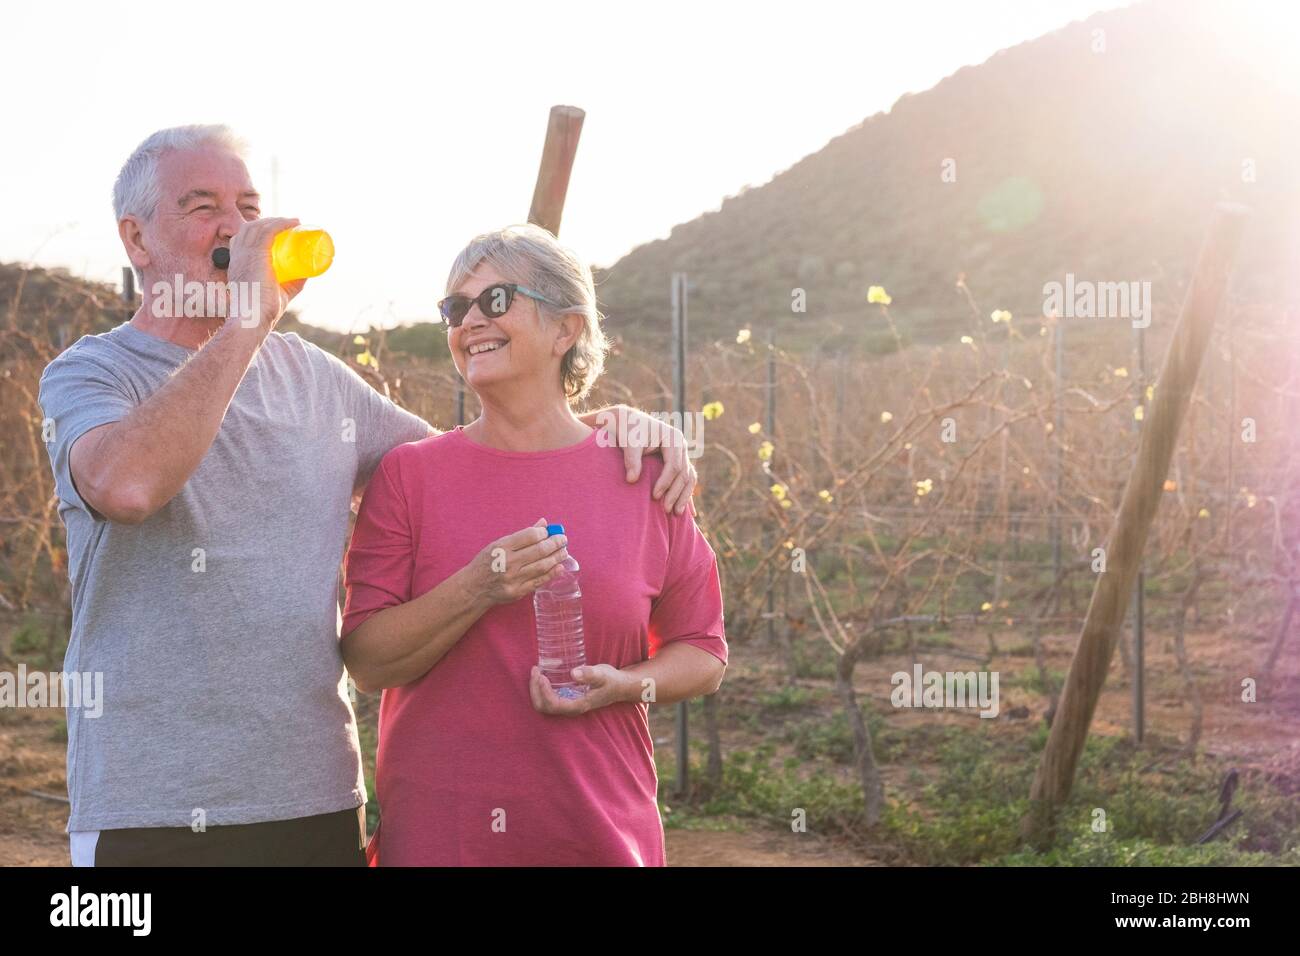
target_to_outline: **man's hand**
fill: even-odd
[[[605,429],[606,436],[601,445],[622,447],[627,481],[634,484],[640,477],[642,456],[647,453],[661,455],[664,467],[652,490],[652,499],[662,500],[665,511],[683,514],[688,506],[694,511],[692,497],[698,476],[689,456],[688,442],[682,430],[633,408],[621,405],[595,412],[593,426]]]
[[[230,264],[227,272],[228,282],[247,283],[245,288],[258,290],[253,314],[229,315],[227,321],[234,321],[247,328],[258,327],[265,334],[269,334],[285,311],[289,303],[303,288],[306,280],[299,280],[281,285],[277,282],[272,262],[271,245],[279,233],[295,227],[300,223],[297,219],[272,217],[246,221],[231,239],[230,250]]]
[[[534,666],[530,675],[529,691],[533,706],[539,713],[561,716],[577,716],[614,703],[633,701],[639,698],[641,687],[639,679],[607,664],[598,664],[574,668],[572,672],[575,681],[588,687],[585,696],[571,700],[560,697],[543,674],[540,667]]]

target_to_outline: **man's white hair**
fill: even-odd
[[[174,150],[192,150],[208,144],[216,144],[226,147],[241,157],[246,153],[246,143],[225,125],[189,125],[160,130],[152,134],[139,145],[123,165],[114,186],[113,197],[116,219],[120,221],[129,214],[146,221],[153,219],[161,197],[157,171],[159,159],[164,153]]]

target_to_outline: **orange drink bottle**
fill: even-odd
[[[322,274],[330,267],[334,256],[334,245],[329,234],[322,229],[296,228],[279,233],[273,241],[271,252],[273,266],[277,280],[281,284],[301,279],[313,278]]]

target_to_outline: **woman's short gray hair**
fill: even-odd
[[[173,150],[191,150],[207,144],[214,143],[224,146],[242,157],[245,153],[247,144],[225,125],[187,125],[157,131],[144,140],[125,162],[115,182],[113,193],[114,210],[118,221],[128,214],[147,221],[153,218],[161,198],[157,172],[159,158],[166,152]]]
[[[584,261],[543,228],[525,223],[482,234],[473,238],[457,257],[448,276],[446,291],[450,295],[484,262],[489,263],[506,278],[531,288],[557,306],[536,302],[539,312],[555,315],[581,315],[585,321],[576,341],[563,358],[561,368],[563,386],[570,403],[584,399],[603,371],[609,345],[602,328],[591,271]]]

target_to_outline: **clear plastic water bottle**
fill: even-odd
[[[566,699],[577,699],[586,695],[587,687],[572,678],[572,668],[586,665],[581,605],[581,593],[578,577],[580,566],[570,554],[560,565],[563,570],[551,581],[536,589],[533,597],[536,622],[539,667],[558,695]],[[551,524],[547,526],[548,537],[565,533],[563,525]]]

